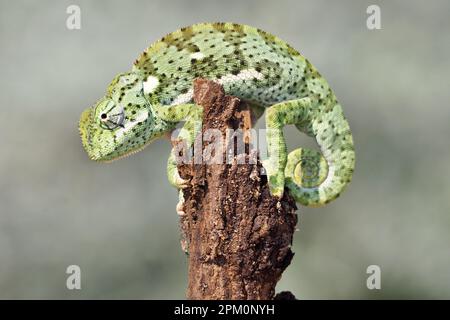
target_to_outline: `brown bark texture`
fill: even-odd
[[[204,107],[202,131],[203,137],[196,140],[196,155],[186,164],[181,164],[177,167],[182,177],[190,180],[189,186],[183,191],[185,201],[183,207],[184,214],[180,219],[182,246],[188,253],[189,265],[187,299],[265,299],[293,299],[293,295],[287,292],[279,294],[275,297],[275,287],[285,269],[289,265],[294,254],[291,249],[293,235],[297,223],[296,204],[286,191],[282,199],[277,199],[270,194],[266,176],[261,174],[262,168],[257,151],[250,147],[251,140],[245,135],[236,134],[236,139],[227,139],[227,129],[240,129],[247,134],[252,126],[252,115],[249,106],[235,97],[225,95],[223,88],[217,83],[202,79],[196,79],[194,85],[194,102]],[[218,148],[216,139],[205,139],[207,129],[219,129],[221,134],[222,144],[222,148]],[[245,150],[237,150],[237,139],[244,139]],[[198,150],[202,150],[201,156],[204,163],[198,163]],[[208,154],[217,161],[206,163]],[[235,154],[227,161],[226,152]]]

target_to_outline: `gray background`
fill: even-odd
[[[357,154],[357,165],[353,183],[339,200],[321,209],[301,208],[293,249],[296,254],[276,290],[291,290],[299,298],[450,298],[450,175],[449,120],[450,6],[448,1],[381,1],[382,30],[369,31],[366,27],[366,7],[376,1],[164,1],[0,1],[0,91],[0,298],[161,298],[184,298],[187,275],[186,259],[180,248],[176,212],[177,193],[166,181],[165,164],[170,148],[168,141],[158,141],[139,154],[109,165],[102,165],[89,161],[81,146],[76,126],[80,113],[103,95],[107,85],[115,74],[128,70],[141,51],[155,40],[179,27],[202,21],[234,21],[259,27],[284,39],[306,55],[331,84],[343,106],[353,131]],[[382,290],[369,291],[366,287],[366,267],[373,263],[382,268]],[[66,266],[78,264],[82,271],[82,291],[66,290]],[[66,28],[66,7],[74,3],[81,7],[82,30],[71,31]],[[286,131],[290,147],[314,144],[289,127]]]

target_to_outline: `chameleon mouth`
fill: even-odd
[[[157,138],[156,136],[150,139],[140,146],[138,146],[121,155],[113,156],[114,150],[108,153],[102,154],[98,151],[93,149],[91,139],[92,137],[90,133],[92,129],[90,126],[92,120],[93,112],[94,112],[92,108],[87,108],[81,115],[79,123],[79,132],[82,142],[83,147],[91,160],[102,163],[110,163],[116,160],[124,158],[139,152],[145,148]]]
[[[93,114],[93,108],[89,108],[84,110],[80,117],[79,126],[79,132],[82,142],[83,147],[86,152],[91,160],[101,162],[103,157],[97,152],[95,152],[92,146],[91,136],[90,132],[91,132],[90,124],[92,120]]]
[[[103,159],[98,158],[96,159],[90,158],[93,160],[103,163],[111,163],[124,158],[128,157],[137,153],[141,151],[154,141],[154,139],[150,139],[144,144],[140,146],[138,146],[131,150],[119,156],[110,158],[107,156]]]
[[[82,144],[85,150],[88,154],[90,159],[95,160],[93,158],[92,149],[90,146],[91,142],[90,140],[89,127],[89,123],[91,119],[92,114],[92,110],[90,107],[82,112],[79,123],[79,132],[82,142]]]

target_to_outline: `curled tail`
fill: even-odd
[[[297,126],[301,131],[305,132],[309,135],[314,136],[322,152],[313,150],[300,148],[293,151],[288,155],[287,163],[285,169],[285,184],[296,201],[306,206],[318,206],[323,205],[337,198],[351,180],[354,169],[355,161],[355,155],[353,141],[350,129],[348,123],[343,114],[340,104],[336,104],[330,109],[319,113],[311,118],[308,128]]]

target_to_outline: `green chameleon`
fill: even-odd
[[[282,197],[285,185],[297,202],[307,206],[317,206],[325,204],[338,197],[351,179],[355,161],[354,147],[351,132],[340,105],[327,82],[307,59],[282,40],[264,31],[245,25],[230,23],[202,23],[183,28],[167,35],[147,48],[135,62],[130,72],[117,75],[108,87],[106,95],[93,106],[82,113],[79,126],[83,146],[92,160],[107,162],[124,157],[139,151],[154,140],[172,131],[179,122],[185,123],[178,137],[191,146],[197,133],[201,130],[202,107],[193,103],[193,80],[199,77],[213,80],[223,85],[226,93],[248,101],[258,116],[266,107],[267,146],[268,158],[262,162],[268,177],[270,191],[275,196]],[[316,139],[321,151],[299,148],[288,154],[283,134],[284,125],[294,125],[302,132]],[[186,187],[188,182],[179,176],[175,155],[172,151],[168,161],[167,171],[169,182],[180,189]]]

